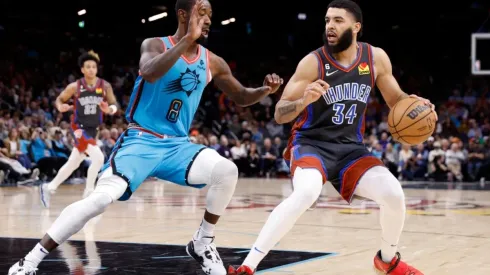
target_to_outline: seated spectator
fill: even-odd
[[[456,143],[452,143],[450,148],[451,149],[446,152],[445,156],[446,160],[446,164],[449,170],[459,182],[463,180],[462,168],[462,164],[465,160],[464,154],[463,153],[460,149],[458,144]]]
[[[272,146],[272,143],[270,138],[265,138],[263,142],[263,147],[261,151],[261,164],[260,175],[269,177],[271,173],[275,172],[276,170],[276,161],[279,155],[276,148]]]
[[[230,151],[228,139],[225,135],[221,135],[220,140],[219,148],[217,150],[218,153],[225,158],[233,161],[231,152]]]
[[[52,144],[49,139],[46,131],[40,128],[36,128],[33,132],[31,138],[31,147],[32,157],[35,163],[36,162],[39,169],[42,175],[48,177],[49,179],[54,178],[56,172],[67,162],[67,158],[60,157],[54,156],[51,150],[52,148]]]
[[[13,128],[9,133],[8,138],[3,141],[5,148],[4,152],[3,152],[5,156],[16,160],[20,162],[22,166],[29,170],[33,168],[32,167],[31,161],[28,156],[21,151],[21,146],[17,128]]]
[[[235,140],[235,144],[234,145],[230,150],[232,156],[233,162],[237,165],[238,169],[241,173],[247,174],[247,170],[249,167],[247,159],[247,151],[244,146],[239,140]]]
[[[430,164],[431,168],[430,170],[432,171],[429,176],[435,180],[436,181],[453,181],[453,176],[448,167],[446,166],[445,161],[445,156],[443,155],[437,155]]]
[[[247,154],[247,158],[249,165],[247,176],[254,177],[258,176],[260,172],[260,156],[258,151],[257,144],[251,141],[250,146]]]

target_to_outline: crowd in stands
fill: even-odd
[[[58,60],[40,62],[37,54],[19,48],[13,59],[0,62],[0,182],[21,182],[27,179],[49,180],[66,161],[74,144],[70,129],[70,113],[60,114],[54,107],[55,99],[66,86],[81,76],[75,62],[78,54],[61,53]],[[400,180],[471,181],[485,180],[490,169],[490,103],[489,82],[482,78],[468,78],[464,84],[447,93],[452,95],[440,105],[436,102],[439,119],[434,135],[424,144],[411,148],[392,141],[388,131],[387,119],[388,109],[379,94],[373,93],[368,104],[366,119],[365,144]],[[252,107],[238,107],[211,84],[204,94],[190,133],[190,140],[216,149],[221,155],[234,161],[244,177],[287,177],[290,171],[282,157],[291,128],[290,124],[279,125],[273,120],[275,105],[282,91],[267,97]],[[115,116],[107,117],[99,132],[98,141],[107,158],[119,136],[127,127],[124,116],[137,72],[136,66],[112,66],[105,64],[100,76],[111,82],[121,108]],[[406,81],[401,81],[402,87],[407,93],[420,93],[421,80],[410,78]],[[248,82],[246,71],[231,61],[230,66],[239,80],[251,85],[260,85],[260,81]],[[256,68],[254,74],[269,73],[269,67]],[[74,176],[84,176],[87,165],[82,165]],[[286,82],[290,75],[282,75]],[[394,72],[398,79],[401,72]]]

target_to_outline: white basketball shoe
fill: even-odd
[[[200,231],[198,230],[193,237],[193,238],[188,244],[186,248],[187,254],[196,260],[201,266],[205,274],[210,275],[226,275],[227,273],[223,263],[221,259],[214,243],[214,237],[203,237],[198,241],[197,237]]]
[[[24,262],[24,258],[21,259],[21,260],[12,266],[9,270],[8,275],[35,275],[38,269],[26,265],[25,267]]]

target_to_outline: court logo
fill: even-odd
[[[200,74],[197,74],[196,70],[192,70],[192,72],[188,67],[185,72],[180,74],[179,78],[170,82],[167,88],[167,92],[170,93],[185,92],[189,97],[191,94],[198,86],[201,83],[199,79]]]
[[[370,70],[369,65],[365,62],[361,63],[358,67],[359,75],[365,75],[370,74]]]

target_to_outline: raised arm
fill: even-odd
[[[277,91],[277,90],[283,82],[281,78],[275,74],[269,75],[266,76],[262,87],[254,88],[246,88],[233,76],[228,64],[220,57],[210,52],[210,69],[216,85],[222,91],[239,106],[248,106],[256,103],[266,96]]]
[[[61,112],[65,112],[69,111],[73,109],[73,106],[66,104],[67,101],[74,96],[77,90],[77,84],[78,83],[74,82],[68,85],[60,94],[56,99],[55,104],[56,108]]]
[[[139,65],[141,75],[144,80],[152,83],[167,73],[170,68],[176,63],[179,58],[189,47],[193,43],[188,38],[184,37],[174,46],[171,49],[165,50],[165,46],[163,42],[160,38],[149,38],[144,40],[141,46],[141,55]]]
[[[287,84],[281,98],[276,106],[274,116],[277,123],[282,124],[287,123],[295,119],[305,107],[319,99],[324,94],[328,88],[328,84],[318,78],[318,60],[313,54],[309,54],[301,60],[297,67],[295,72]]]
[[[141,46],[141,55],[139,65],[140,69],[140,73],[144,80],[152,83],[167,73],[170,68],[174,65],[179,58],[201,35],[204,22],[204,17],[199,14],[199,12],[203,7],[203,1],[196,1],[192,9],[189,21],[187,34],[179,40],[177,44],[170,49],[166,50],[162,40],[159,38],[149,38],[144,40]]]

